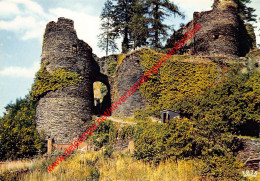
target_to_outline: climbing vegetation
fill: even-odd
[[[41,69],[37,72],[35,81],[30,92],[31,99],[34,101],[38,101],[40,97],[44,95],[48,92],[57,90],[59,88],[77,84],[82,81],[83,78],[78,74],[73,72],[70,72],[64,69],[57,69],[50,73],[46,70],[46,66],[49,62],[46,63],[41,65]]]
[[[190,98],[202,93],[211,88],[215,87],[224,77],[221,76],[225,73],[225,70],[218,68],[216,63],[204,61],[199,62],[195,60],[191,61],[189,56],[172,56],[159,70],[158,74],[151,76],[147,82],[140,87],[141,92],[148,100],[150,104],[150,110],[152,114],[159,116],[161,109],[168,109],[175,110],[175,106],[181,101],[185,98]],[[147,49],[142,49],[139,54],[142,60],[140,63],[144,68],[145,72],[151,69],[165,54],[158,53],[155,51]]]
[[[228,80],[224,82],[217,87],[213,89],[208,90],[203,93],[188,99],[188,98],[183,99],[177,106],[180,113],[185,116],[198,121],[202,127],[206,127],[211,131],[218,130],[222,132],[231,132],[235,134],[238,134],[254,136],[258,136],[259,131],[258,126],[260,122],[259,113],[260,115],[260,72],[255,71],[244,74],[239,73],[237,74],[232,73],[228,76]]]

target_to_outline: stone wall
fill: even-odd
[[[167,42],[166,48],[170,48],[173,47],[175,42],[179,40],[181,36],[193,29],[195,25],[199,23],[202,27],[195,35],[192,39],[188,41],[184,47],[178,52],[181,54],[185,54],[215,56],[230,56],[232,57],[245,56],[245,54],[249,52],[250,47],[250,43],[247,41],[250,39],[245,27],[244,23],[239,16],[237,7],[236,3],[232,0],[214,0],[213,10],[202,12],[194,12],[193,16],[193,20],[176,32]]]
[[[109,60],[113,60],[116,64],[118,56],[117,54],[112,54],[114,55],[111,55],[99,58],[98,60],[97,58],[97,61],[101,69],[101,71],[100,69],[101,73],[107,74],[108,72],[108,66],[109,66],[108,64]]]
[[[244,167],[248,169],[252,169],[257,170],[259,169],[260,161],[260,141],[256,140],[240,138],[237,138],[237,145],[238,143],[241,147],[241,148],[238,152],[237,158],[238,158],[244,163]]]
[[[112,91],[111,89],[112,95],[112,100],[114,101],[118,101],[118,97],[119,98],[125,94],[137,81],[139,81],[142,76],[144,72],[140,64],[140,60],[141,60],[140,56],[138,55],[138,51],[134,52],[126,55],[126,57],[122,62],[117,71],[116,74],[115,78],[111,79]],[[135,111],[137,110],[144,109],[146,105],[147,102],[145,98],[143,97],[138,89],[131,97],[126,100],[127,101],[120,106],[119,106],[115,113],[112,115],[126,117],[131,117],[133,116]]]
[[[57,69],[65,69],[68,71],[77,73],[83,77],[83,81],[78,84],[62,88],[55,91],[48,92],[47,94],[38,101],[36,112],[36,124],[38,131],[43,129],[47,137],[52,138],[56,144],[66,144],[78,138],[85,130],[87,122],[90,121],[93,113],[94,100],[93,89],[93,83],[96,81],[100,81],[104,83],[109,87],[108,78],[104,75],[100,73],[100,69],[97,63],[93,58],[91,47],[86,43],[78,39],[76,32],[74,29],[74,24],[72,20],[63,18],[59,18],[57,23],[55,22],[51,22],[47,24],[44,36],[42,51],[42,63],[49,62],[46,66],[47,72],[52,72]]]

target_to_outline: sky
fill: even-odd
[[[0,116],[2,116],[5,110],[4,108],[7,104],[15,102],[16,98],[22,98],[29,93],[29,91],[34,80],[35,74],[40,67],[42,42],[43,38],[43,34],[47,23],[51,21],[55,21],[55,23],[60,16],[74,20],[75,29],[79,38],[83,40],[91,46],[95,54],[99,57],[105,56],[105,52],[100,50],[97,46],[97,37],[100,32],[100,14],[104,5],[105,0],[0,0]],[[175,30],[179,28],[180,23],[186,23],[192,20],[193,12],[198,11],[196,12],[210,10],[214,0],[170,0],[178,5],[181,11],[185,13],[186,17],[187,18],[183,19],[176,17],[170,17],[166,20],[169,25],[174,25]],[[251,6],[257,10],[256,14],[260,17],[260,0],[252,0]],[[260,21],[254,25],[258,26],[257,31],[260,27]],[[258,35],[257,39],[257,43],[260,44],[260,38]],[[256,33],[259,35],[260,31]]]

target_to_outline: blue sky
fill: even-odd
[[[0,116],[3,114],[5,106],[10,102],[14,102],[16,98],[23,97],[29,92],[34,79],[35,74],[40,66],[41,55],[42,39],[46,24],[51,21],[57,21],[58,17],[65,17],[73,20],[78,37],[88,43],[92,48],[94,53],[101,57],[105,54],[97,46],[97,36],[100,32],[99,28],[100,24],[99,16],[103,7],[105,0],[1,0],[0,3]],[[171,17],[166,21],[178,28],[180,23],[186,23],[191,20],[194,11],[201,11],[210,10],[213,0],[172,0],[179,6],[181,11],[185,12],[186,18],[184,19]],[[260,0],[252,0],[251,6],[257,9],[257,14],[260,15]],[[258,30],[260,27],[260,22],[257,22]],[[260,39],[258,35],[257,42],[260,43]]]

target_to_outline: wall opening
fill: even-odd
[[[97,81],[93,83],[94,99],[94,113],[97,115],[102,115],[103,113],[106,109],[111,103],[110,102],[110,92],[108,87],[103,83],[99,81]]]
[[[71,48],[73,53],[77,53],[77,45],[72,45],[72,47]]]

